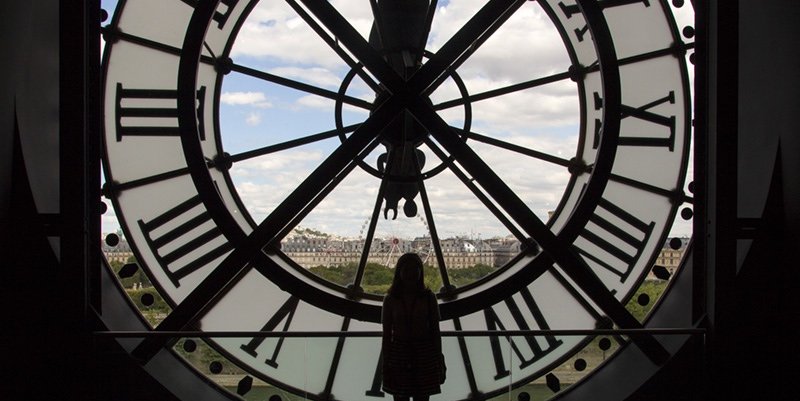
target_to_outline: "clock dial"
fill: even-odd
[[[381,290],[369,288],[368,265],[378,257],[380,231],[417,225],[438,286],[443,331],[621,328],[642,327],[624,307],[646,277],[671,228],[678,206],[692,200],[682,191],[688,157],[690,124],[688,78],[683,56],[691,44],[682,43],[665,1],[543,1],[494,0],[476,5],[413,3],[288,1],[279,5],[242,0],[186,1],[129,0],[121,3],[105,33],[106,196],[111,198],[138,259],[172,310],[156,330],[300,332],[311,331],[379,332]],[[223,338],[210,341],[216,350],[254,376],[312,399],[381,399],[378,338],[356,337],[335,338]],[[589,336],[544,335],[533,337],[447,337],[443,345],[449,373],[440,399],[486,399],[542,376],[588,344]],[[492,248],[488,274],[459,283],[456,268],[462,262],[447,232],[463,224],[445,208],[448,195],[473,204],[473,221],[508,237],[504,262]],[[565,64],[561,69],[520,74],[511,54],[496,79],[490,88],[478,76],[504,40],[524,45],[515,26],[549,23]],[[252,138],[229,134],[243,129],[222,118],[224,108],[237,102],[267,109],[272,101],[250,87],[273,87],[277,102],[287,95],[327,107],[324,123],[313,112],[297,113],[298,128],[287,129],[287,112],[270,111],[267,131]],[[332,251],[313,249],[316,256],[353,262],[352,276],[343,281],[328,280],[302,255],[317,244],[293,241],[301,224],[342,224],[341,215],[356,216],[363,229]],[[252,32],[289,21],[312,40],[309,52],[290,52],[284,56],[294,64],[267,66],[237,53]],[[529,99],[543,99],[549,89],[568,93],[575,105],[570,132],[556,147],[540,146],[554,136],[534,135],[548,115]],[[550,173],[558,187],[548,220],[533,210],[531,179],[538,169]],[[497,105],[514,107],[516,118],[534,125],[533,130],[506,129],[495,117]],[[643,335],[633,341],[657,365],[669,356],[656,339]],[[173,341],[156,336],[144,340],[132,354],[145,361]],[[259,164],[268,175],[243,181],[236,168]],[[386,245],[385,264],[404,249],[402,232]],[[253,181],[272,192],[269,203],[253,203]],[[282,49],[279,34],[251,42],[271,49]],[[305,174],[280,171],[292,159],[305,162]],[[301,65],[313,65],[315,58],[323,59],[312,75],[298,72]],[[348,195],[355,188],[369,200]],[[309,164],[309,148],[320,154]]]

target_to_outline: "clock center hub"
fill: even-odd
[[[381,132],[381,141],[385,146],[393,148],[410,145],[417,147],[426,139],[429,134],[428,130],[420,124],[408,110],[405,110],[395,116]],[[425,102],[428,107],[432,107],[432,103],[430,99],[426,97],[423,99],[403,99],[407,105],[410,102],[421,101]],[[376,98],[375,105],[381,105],[390,95],[384,93],[380,93]]]

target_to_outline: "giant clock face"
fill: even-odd
[[[155,330],[252,331],[379,331],[381,297],[363,289],[364,270],[378,224],[393,218],[424,220],[432,260],[444,285],[438,292],[443,331],[620,328],[641,328],[624,306],[651,270],[681,204],[690,201],[683,191],[689,146],[690,108],[684,45],[665,1],[494,0],[475,4],[468,18],[452,21],[447,36],[433,47],[427,37],[441,7],[457,3],[341,1],[289,0],[282,6],[343,64],[333,89],[298,79],[288,71],[255,69],[233,52],[242,27],[254,14],[274,12],[274,6],[260,8],[256,0],[130,0],[121,2],[105,35],[105,95],[106,195],[110,197],[140,263],[173,310]],[[379,375],[380,340],[374,337],[255,339],[215,338],[210,344],[248,373],[311,399],[384,399]],[[449,373],[438,399],[486,399],[544,375],[584,346],[591,337],[548,335],[533,337],[446,337],[443,345]],[[331,101],[333,111],[326,128],[235,151],[221,116],[224,86],[238,75]],[[303,267],[280,243],[305,219],[326,220],[320,209],[353,181],[372,191],[355,275],[350,285],[330,282]],[[492,273],[468,285],[452,285],[443,243],[448,222],[430,194],[452,183],[520,245],[520,251]],[[508,24],[531,15],[552,26],[568,64],[558,71],[487,89],[465,83],[459,72]],[[534,141],[512,141],[497,128],[472,123],[487,104],[557,81],[575,94],[575,123],[569,156],[537,150],[535,132],[522,132]],[[231,175],[237,164],[260,159],[275,164],[298,147],[329,140],[328,153],[275,202],[257,208],[247,203],[247,189]],[[504,152],[560,168],[563,180],[549,220],[533,211],[525,191],[526,174],[513,181],[495,153]],[[633,342],[657,365],[670,356],[653,337],[640,336]],[[171,341],[154,336],[140,343],[133,355],[146,361]],[[360,8],[378,18],[357,25],[347,11]],[[521,108],[532,114],[546,114],[542,105],[530,104]],[[282,39],[265,35],[265,44]]]

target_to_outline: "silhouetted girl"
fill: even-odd
[[[398,259],[393,282],[384,300],[382,313],[383,333],[383,390],[394,396],[394,401],[407,401],[413,397],[413,401],[427,401],[430,395],[440,393],[440,384],[444,382],[445,370],[441,347],[438,304],[435,295],[425,287],[423,279],[423,263],[416,253],[406,253]]]

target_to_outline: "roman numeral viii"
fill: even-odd
[[[178,123],[177,90],[161,89],[136,89],[124,88],[120,82],[116,84],[116,138],[119,143],[124,137],[131,136],[175,137],[180,136],[180,129]],[[197,111],[199,133],[201,140],[205,139],[203,114],[206,89],[203,85],[197,92],[196,97],[198,102]]]
[[[675,116],[666,116],[655,113],[649,110],[659,105],[668,103],[675,104],[675,95],[674,91],[669,91],[665,96],[638,107],[621,104],[621,119],[632,117],[668,128],[670,133],[667,137],[661,136],[628,136],[624,137],[620,135],[618,142],[619,146],[634,146],[657,147],[667,148],[670,152],[674,151],[676,124]],[[595,127],[593,148],[598,148],[602,125],[601,120],[595,118]],[[594,104],[595,110],[600,110],[603,106],[603,101],[598,92],[594,92]]]
[[[602,9],[613,7],[623,6],[631,4],[640,3],[646,7],[650,7],[650,0],[605,0],[603,1],[598,1],[598,3]],[[571,19],[574,14],[580,14],[580,7],[576,4],[566,5],[563,1],[558,3],[560,9],[568,19]],[[581,42],[585,39],[585,36],[588,31],[588,25],[584,25],[583,27],[574,29],[574,33],[578,41]]]
[[[541,341],[532,336],[524,336],[524,341],[515,337],[506,337],[513,351],[521,362],[518,368],[522,369],[534,363],[563,343],[552,335],[544,335]],[[513,329],[508,326],[515,322],[517,330],[532,330],[527,319],[513,297],[508,297],[504,302],[514,322],[504,323],[493,306],[483,310],[487,328],[489,331]],[[498,337],[492,335],[489,339],[496,370],[495,380],[507,377],[510,373],[504,360],[504,352]],[[519,292],[529,313],[533,316],[533,320],[540,330],[551,329],[529,290],[526,288]]]
[[[220,30],[223,28],[228,19],[230,14],[235,7],[239,0],[220,0],[218,7],[212,18],[217,24],[217,26]],[[184,3],[194,8],[198,5],[198,0],[180,0]]]
[[[644,246],[654,231],[655,222],[646,223],[601,197],[594,214],[589,219],[589,223],[580,233],[578,237],[593,245],[585,244],[579,247],[577,239],[574,246],[578,253],[592,266],[598,266],[620,277],[621,283],[627,279],[640,256]]]
[[[213,222],[212,218],[202,205],[199,196],[195,196],[147,222],[138,219],[138,224],[151,250],[173,284],[178,288],[182,279],[232,250],[232,244],[226,240],[219,228],[215,224],[210,228],[202,227],[204,223]]]

